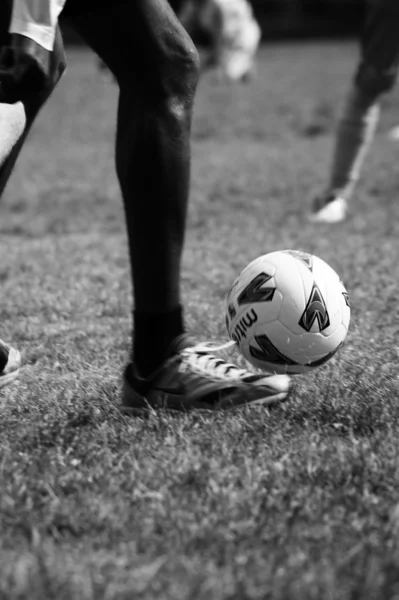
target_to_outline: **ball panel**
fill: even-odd
[[[253,337],[247,336],[246,341],[239,346],[246,359],[259,368],[270,372],[298,374],[308,371],[319,366],[331,358],[343,342],[347,333],[344,326],[340,325],[335,332],[326,338],[319,333],[304,333],[297,335],[293,334],[278,321],[271,324],[267,329],[267,335],[262,331],[253,331]]]
[[[239,347],[243,355],[251,364],[260,369],[267,372],[281,374],[289,372],[298,373],[302,371],[302,367],[297,365],[288,357],[281,353],[279,349],[272,343],[270,339],[264,332],[251,338],[244,340],[240,343]]]
[[[335,270],[327,263],[319,257],[313,255],[313,270],[315,277],[321,276],[324,280],[331,279],[339,282],[339,277]]]
[[[259,274],[263,272],[269,276],[269,278],[273,277],[276,271],[276,266],[271,262],[265,258],[266,255],[258,258],[251,262],[240,274],[234,282],[228,294],[229,299],[233,294],[237,297]]]
[[[348,330],[350,319],[350,315],[349,298],[345,288],[340,280],[331,277],[328,281],[327,286],[327,302],[330,319],[330,327],[323,331],[324,335],[329,336],[334,331],[336,327],[343,323],[347,331]]]
[[[271,324],[267,329],[267,334],[272,343],[280,349],[284,348],[284,353],[290,360],[303,365],[309,363],[314,359],[330,352],[341,342],[346,333],[345,329],[340,327],[332,334],[329,337],[325,337],[318,332],[314,333],[311,332],[307,333],[295,334],[290,331],[280,322],[276,321]],[[257,333],[260,328],[256,328]]]

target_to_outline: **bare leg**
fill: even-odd
[[[108,13],[79,14],[79,6],[70,8],[69,13],[73,25],[105,62],[114,74],[120,86],[116,150],[116,166],[125,208],[134,292],[134,359],[143,375],[150,372],[160,364],[170,343],[184,331],[180,298],[180,274],[188,199],[190,167],[190,132],[194,95],[198,78],[198,55],[192,42],[166,0],[137,0],[131,3],[119,3],[119,11]],[[109,39],[118,39],[117,44],[110,44]]]
[[[176,17],[167,0],[137,0],[130,2],[114,0],[112,6],[97,2],[91,13],[82,10],[82,2],[70,0],[68,13],[74,25],[115,75],[120,87],[116,152],[116,165],[125,207],[135,301],[133,361],[125,371],[122,410],[128,414],[141,414],[149,409],[163,407],[184,410],[213,406],[218,409],[238,403],[257,401],[275,402],[286,398],[289,388],[289,379],[285,376],[259,376],[241,370],[209,354],[205,370],[203,349],[187,348],[188,342],[183,333],[182,309],[180,303],[180,270],[188,196],[190,159],[190,131],[194,96],[199,72],[198,55],[192,42]]]

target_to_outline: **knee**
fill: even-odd
[[[189,43],[185,44],[178,55],[173,57],[166,63],[163,71],[160,75],[159,84],[159,98],[166,108],[176,116],[183,114],[187,111],[191,111],[193,105],[200,72],[200,61],[198,51],[190,39]]]
[[[366,63],[360,65],[355,77],[355,83],[358,89],[365,95],[373,99],[377,99],[379,96],[392,90],[395,84],[397,76],[397,72],[396,69],[384,70],[373,65],[365,64]]]
[[[172,57],[165,69],[162,85],[165,94],[169,97],[179,98],[191,100],[194,97],[199,78],[200,70],[200,60],[198,51],[191,39],[187,36],[185,43],[182,46],[180,54],[176,58]]]
[[[183,27],[181,33],[172,35],[157,48],[153,53],[149,53],[146,57],[146,61],[135,62],[135,69],[123,69],[123,71],[115,74],[122,92],[128,92],[141,97],[143,106],[150,110],[160,110],[165,107],[178,112],[192,109],[200,71],[200,61],[198,51]]]

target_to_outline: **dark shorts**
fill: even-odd
[[[39,97],[37,102],[40,102],[40,96],[46,97],[55,86],[65,69],[66,63],[66,58],[60,29],[57,27],[54,49],[51,55],[48,77],[48,80],[43,90],[38,93]],[[10,37],[8,31],[11,18],[12,6],[12,0],[0,0],[0,52],[3,47],[8,45],[10,41]]]
[[[361,60],[356,75],[356,83],[363,90],[372,94],[378,94],[390,90],[396,81],[399,63],[399,0],[369,0],[366,19],[361,38]]]

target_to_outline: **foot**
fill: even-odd
[[[168,353],[168,357],[156,371],[147,378],[141,378],[133,364],[128,365],[125,372],[122,406],[122,411],[127,414],[140,415],[159,409],[188,412],[194,410],[214,411],[232,409],[250,403],[268,405],[285,400],[289,394],[290,380],[287,375],[273,375],[254,373],[227,362],[211,353],[207,344],[190,346],[185,335],[176,339]]]
[[[346,200],[344,198],[331,194],[329,195],[316,197],[313,203],[312,210],[308,217],[309,221],[317,223],[338,223],[346,219],[348,209]]]
[[[4,387],[10,383],[18,377],[21,360],[21,357],[19,352],[1,340],[0,341],[0,354],[7,359],[7,361],[3,369],[0,373],[0,388]]]

